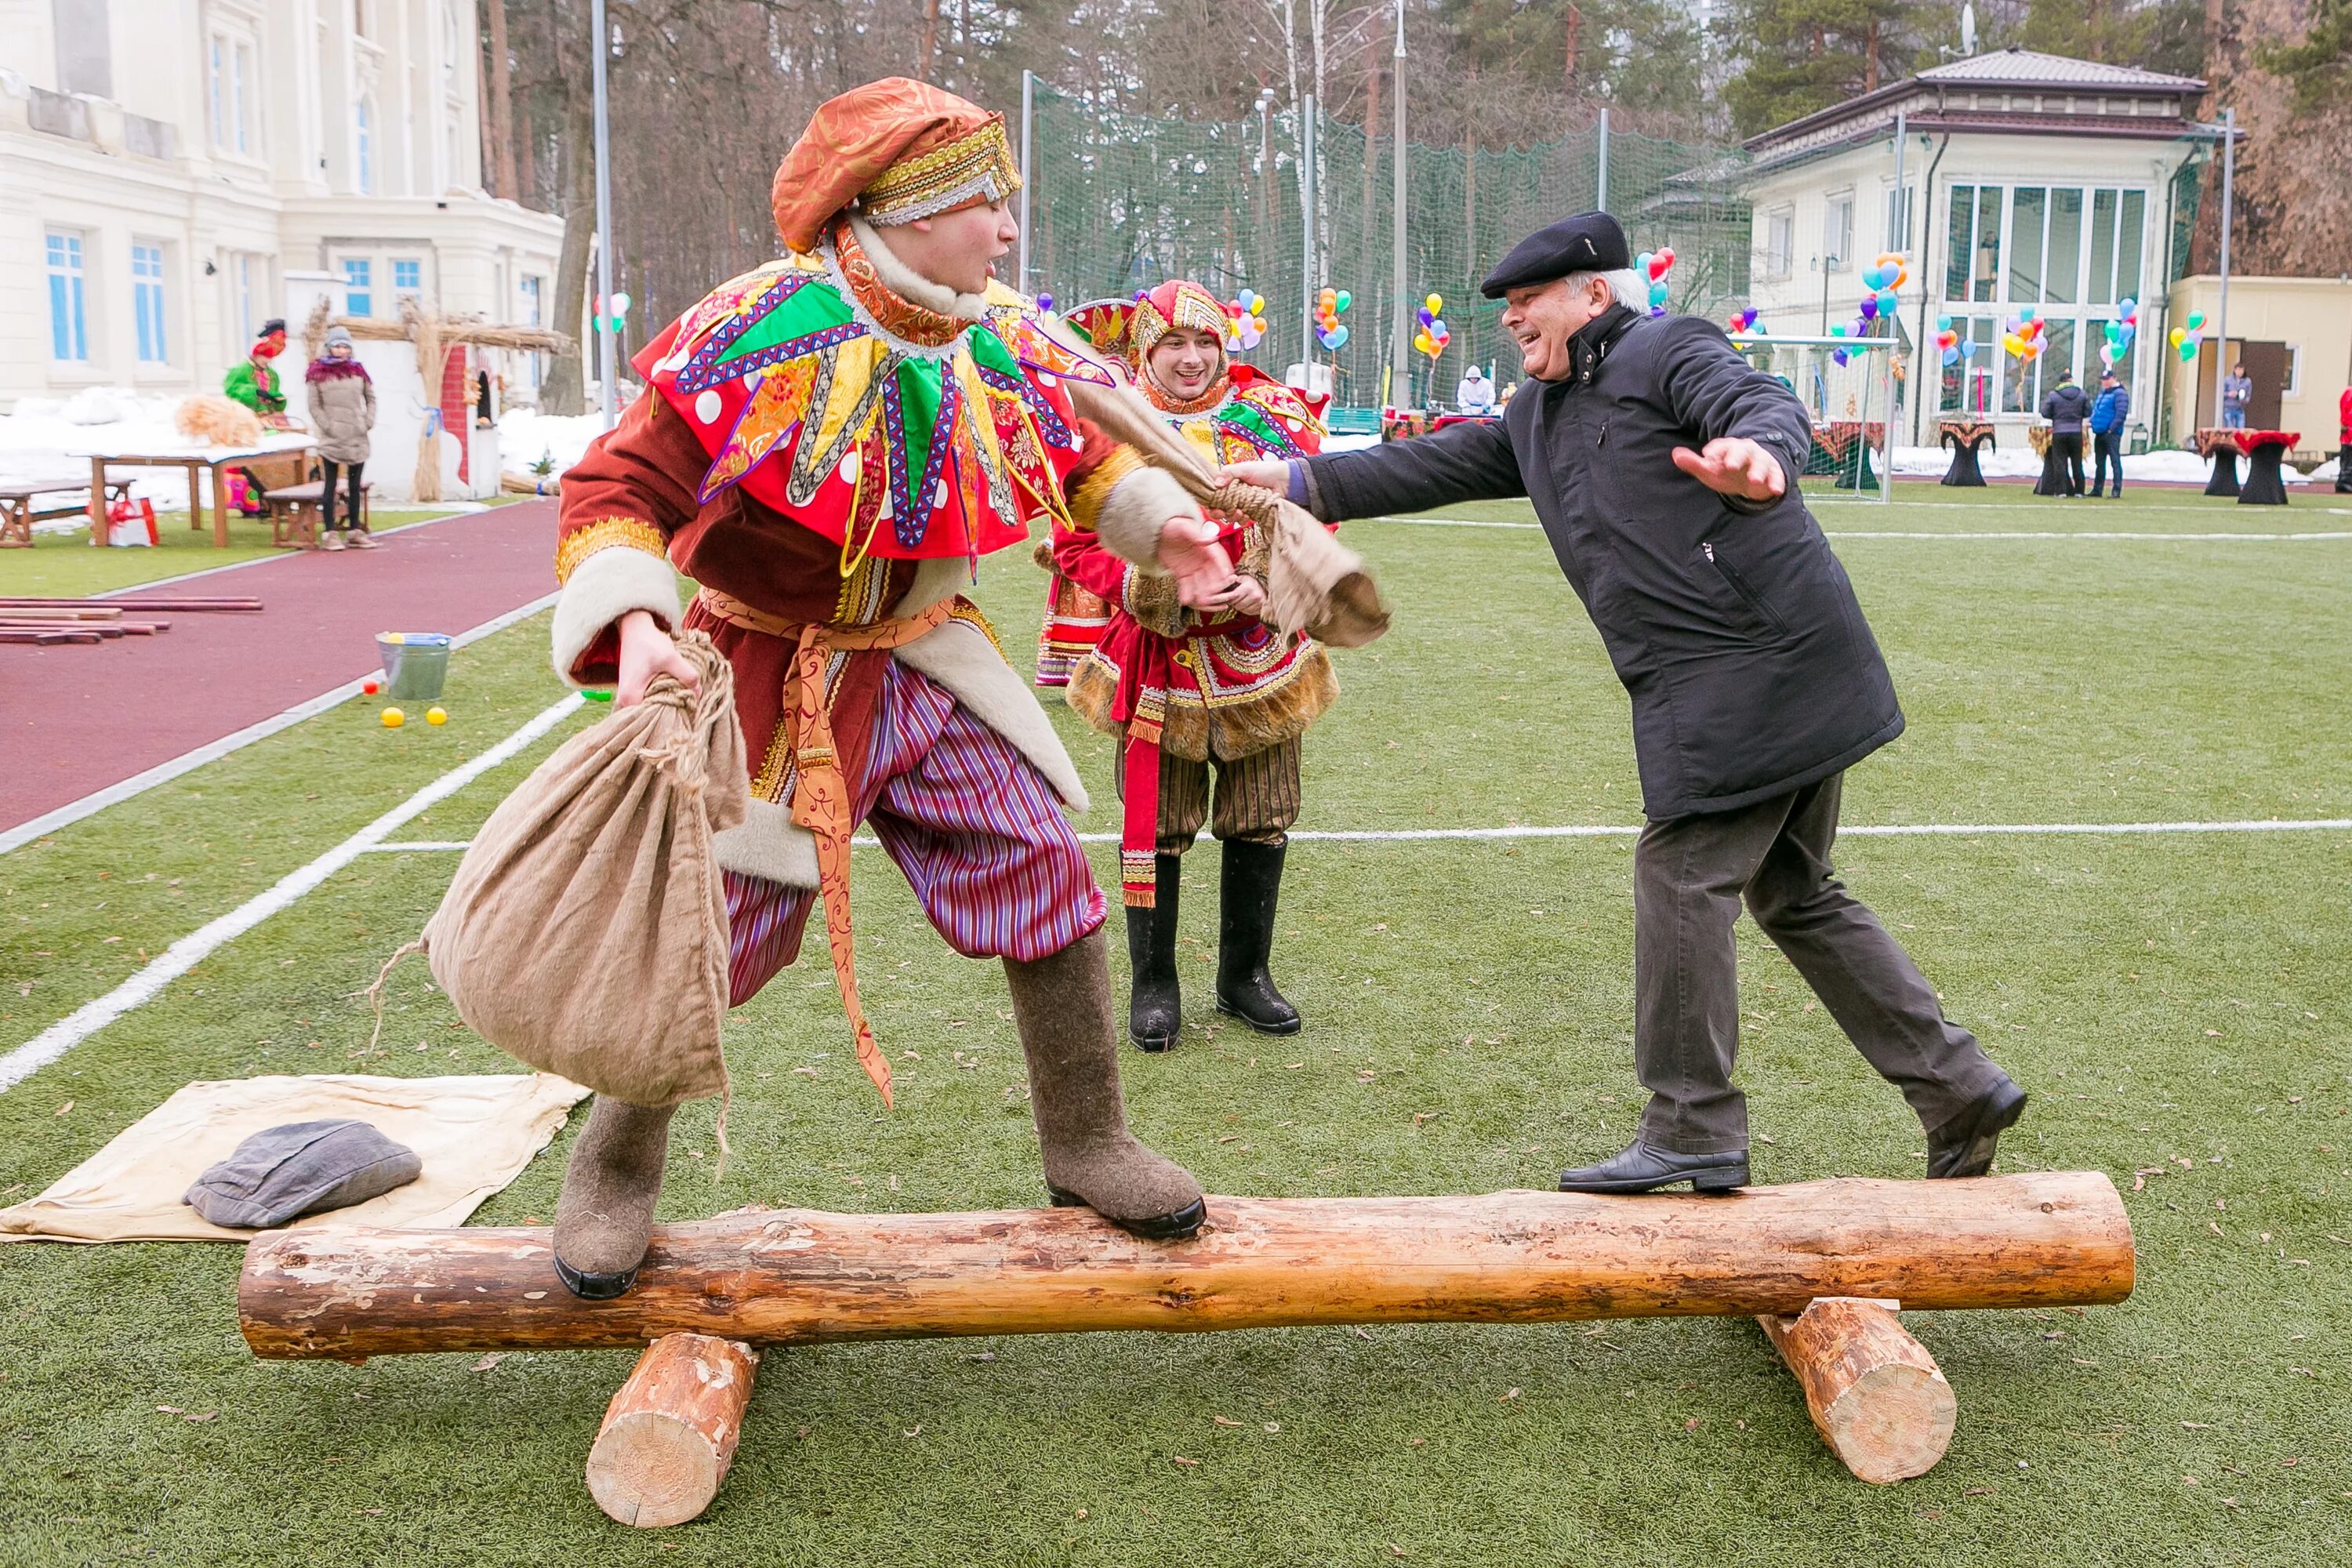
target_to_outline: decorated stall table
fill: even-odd
[[[109,468],[176,468],[184,471],[187,482],[191,531],[201,531],[205,523],[205,492],[198,476],[209,473],[212,487],[214,542],[216,548],[229,548],[229,514],[223,469],[261,459],[307,457],[316,444],[306,436],[288,435],[268,438],[260,446],[232,447],[207,447],[178,451],[105,453],[90,455],[89,511],[92,544],[104,546],[108,530],[106,494],[110,484]]]
[[[2300,439],[2300,433],[2272,430],[2240,430],[2232,432],[2238,448],[2247,458],[2247,470],[2238,496],[2239,505],[2287,505],[2288,500],[2281,474],[2282,458]]]
[[[2063,456],[2055,450],[2053,427],[2045,422],[2028,427],[2029,444],[2042,461],[2042,467],[2035,484],[2033,493],[2038,496],[2063,496],[2068,490]]]
[[[1982,488],[1986,483],[1979,466],[1979,450],[1987,447],[1999,450],[1995,429],[1992,422],[1972,418],[1942,418],[1938,423],[1940,444],[1950,448],[1953,458],[1940,482],[1945,486]]]
[[[2205,427],[2195,432],[2194,448],[2200,456],[2211,459],[2212,468],[2203,493],[2209,496],[2237,498],[2242,492],[2237,461],[2242,452],[2238,438],[2246,432],[2232,428]]]
[[[1880,421],[1835,420],[1813,425],[1814,452],[1807,466],[1807,473],[1832,473],[1836,489],[1864,491],[1879,489],[1879,479],[1870,462],[1870,451],[1885,440],[1885,426]]]

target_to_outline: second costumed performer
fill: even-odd
[[[1054,558],[1059,580],[1108,604],[1110,619],[1097,644],[1075,663],[1066,698],[1096,728],[1121,739],[1122,877],[1132,973],[1129,1037],[1148,1053],[1171,1048],[1182,1026],[1175,955],[1181,858],[1206,821],[1222,846],[1216,1008],[1261,1032],[1286,1036],[1301,1028],[1299,1015],[1274,984],[1268,966],[1288,832],[1301,807],[1300,736],[1335,700],[1338,687],[1326,649],[1303,635],[1286,636],[1264,622],[1268,549],[1260,526],[1220,519],[1240,574],[1230,588],[1199,607],[1180,604],[1167,577],[1137,568],[1087,526],[1056,528]],[[1173,280],[1132,299],[1081,305],[1067,319],[1100,352],[1125,361],[1144,397],[1212,463],[1304,457],[1320,450],[1321,424],[1300,394],[1248,365],[1227,363],[1225,308],[1202,285]]]
[[[709,635],[730,661],[752,773],[751,820],[718,837],[730,928],[730,1005],[741,1005],[797,955],[811,907],[818,900],[860,1058],[887,1097],[888,1068],[864,1018],[851,961],[848,872],[851,830],[868,822],[940,932],[960,953],[1004,961],[1050,1194],[1154,1239],[1190,1236],[1205,1217],[1198,1183],[1131,1136],[1124,1119],[1098,889],[1061,805],[1083,808],[1084,790],[1045,714],[965,598],[980,555],[1024,542],[1032,519],[1065,520],[1076,501],[1141,572],[1168,572],[1187,603],[1226,592],[1235,575],[1215,533],[1174,482],[1075,418],[1062,379],[1103,374],[1036,332],[990,272],[1018,236],[1006,201],[1019,184],[1001,117],[925,84],[890,78],[824,103],[776,173],[772,205],[788,256],[723,286],[646,346],[635,363],[649,388],[564,479],[553,662],[573,682],[616,681],[615,702],[636,701],[655,675],[692,678],[669,636],[677,616],[674,565],[701,584],[683,626]],[[554,1231],[559,1271],[576,1294],[603,1299],[628,1289],[649,1241],[671,1113],[600,1097],[572,1156]]]

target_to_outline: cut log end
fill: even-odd
[[[751,1389],[759,1354],[748,1345],[711,1336],[677,1332],[649,1344],[611,1404],[586,1463],[586,1483],[599,1508],[618,1523],[642,1528],[661,1528],[698,1518],[715,1498],[740,1439],[741,1420]]]
[[[1832,1452],[1860,1480],[1886,1485],[1923,1475],[1940,1460],[1952,1440],[1957,1416],[1957,1398],[1931,1355],[1901,1326],[1891,1303],[1851,1299],[1818,1299],[1796,1318],[1764,1315],[1758,1321],[1801,1384],[1811,1418]]]

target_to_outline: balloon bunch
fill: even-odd
[[[1419,326],[1413,339],[1413,347],[1434,361],[1440,357],[1450,341],[1450,330],[1440,314],[1444,306],[1442,296],[1431,292],[1417,313]]]
[[[2110,372],[2129,352],[2138,327],[2136,300],[2126,297],[2119,302],[2120,321],[2106,322],[2099,353],[2104,367]]]
[[[2198,355],[2205,316],[2200,312],[2189,314],[2185,328],[2177,327],[2171,330],[2168,336],[2180,362],[2186,363],[2192,362]]]
[[[1669,246],[1654,252],[1643,251],[1635,258],[1635,270],[1643,276],[1647,281],[1649,313],[1652,318],[1664,316],[1669,290],[1666,276],[1675,260],[1674,249]]]
[[[1940,364],[1948,368],[1961,360],[1971,357],[1979,347],[1970,340],[1964,339],[1954,326],[1954,319],[1948,314],[1938,316],[1936,341],[1939,353]]]
[[[592,303],[591,325],[593,330],[608,329],[617,335],[625,331],[626,315],[632,305],[631,296],[626,291],[615,291],[611,297],[609,313],[604,309],[604,297],[597,295]]]
[[[2010,318],[2000,342],[2003,348],[2022,363],[2030,363],[2039,357],[2044,347],[2045,324],[2033,307],[2025,307],[2016,315]]]
[[[1348,342],[1350,330],[1339,321],[1339,316],[1350,308],[1353,299],[1349,291],[1326,287],[1321,290],[1317,302],[1315,315],[1318,342],[1327,351],[1337,351]]]
[[[1229,317],[1225,345],[1229,351],[1244,351],[1255,347],[1262,340],[1265,329],[1264,297],[1247,289],[1242,289],[1234,299],[1227,302]]]
[[[1753,336],[1766,335],[1764,328],[1759,325],[1759,314],[1757,308],[1750,306],[1731,314],[1727,320],[1730,334],[1736,336],[1748,335]]]

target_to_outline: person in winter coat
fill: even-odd
[[[2085,492],[2083,459],[2084,426],[2091,413],[2091,399],[2074,381],[2071,372],[2061,371],[2058,385],[2044,398],[2041,414],[2051,422],[2053,463],[2061,469],[2065,488],[2060,493],[2070,499],[2078,498]]]
[[[2339,395],[2339,440],[2338,470],[2334,489],[2338,493],[2352,493],[2352,387],[2348,387]]]
[[[306,374],[308,409],[322,464],[321,543],[329,551],[341,550],[346,542],[362,549],[376,548],[362,512],[362,468],[370,454],[370,434],[376,418],[376,398],[371,377],[355,357],[353,342],[347,329],[338,326],[328,331],[322,357],[311,363]],[[339,473],[347,476],[345,519],[338,529],[335,495]]]
[[[288,342],[284,320],[273,318],[263,323],[245,362],[232,367],[224,377],[223,394],[256,412],[266,426],[284,427],[287,401],[272,362],[282,353]]]
[[[1647,292],[1616,220],[1597,211],[1561,221],[1522,242],[1481,285],[1521,349],[1529,379],[1499,421],[1471,423],[1360,451],[1227,466],[1220,477],[1277,488],[1326,521],[1412,512],[1473,500],[1527,497],[1629,693],[1646,824],[1634,847],[1634,1058],[1651,1097],[1632,1145],[1606,1162],[1562,1173],[1562,1191],[1637,1193],[1687,1181],[1701,1191],[1729,1191],[1749,1181],[1747,1103],[1733,1077],[1740,1011],[1734,928],[1743,902],[1874,1067],[1901,1089],[1927,1129],[1927,1176],[1970,1177],[1990,1171],[1999,1135],[2021,1117],[2026,1096],[1940,1008],[1936,992],[1871,910],[1846,892],[1832,868],[1843,771],[1899,735],[1905,725],[1889,675],[1849,581],[1795,486],[1812,441],[1807,410],[1785,386],[1746,363],[1714,323],[1691,316],[1646,317]]]
[[[2120,499],[2122,484],[2121,453],[2124,429],[2131,408],[2130,394],[2111,370],[2102,373],[2099,390],[2089,416],[2089,427],[2094,437],[2095,462],[2090,494],[2095,498],[2105,489],[2109,468],[2113,468],[2112,497]]]

